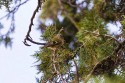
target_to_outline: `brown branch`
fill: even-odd
[[[31,19],[28,31],[23,43],[27,46],[31,46],[27,43],[27,40],[31,42],[32,43],[39,45],[45,45],[47,43],[42,43],[33,41],[31,37],[30,38],[30,34],[33,24],[34,26],[33,22],[34,18],[35,18],[36,14],[39,10],[41,7],[41,3],[42,5],[41,0],[38,0],[38,3],[36,9],[35,9],[31,18]]]
[[[40,7],[39,6],[38,4],[34,12],[33,13],[32,17],[31,18],[31,23],[30,21],[29,29],[26,36],[27,39],[30,34],[31,30],[31,29],[34,24],[33,23],[34,17],[35,19],[36,14],[38,11]],[[38,1],[39,1],[40,0],[38,0]]]
[[[76,79],[77,83],[79,83],[79,77],[78,68],[77,64],[75,60],[73,60],[76,68]]]
[[[82,1],[81,3],[74,5],[71,3],[71,0],[67,0],[69,1],[67,3],[72,7],[76,7],[77,9],[77,7],[81,9],[83,8],[81,7],[79,6],[83,4],[88,1]]]
[[[28,37],[27,40],[31,42],[32,43],[39,45],[46,45],[46,43],[42,43],[34,41]]]

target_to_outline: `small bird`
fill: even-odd
[[[64,39],[61,34],[59,34],[55,35],[52,39],[52,41],[47,43],[44,47],[48,47],[50,49],[55,50],[60,47],[64,44]]]

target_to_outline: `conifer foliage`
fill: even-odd
[[[26,37],[24,40],[24,44],[27,46],[30,46],[27,41],[41,46],[39,51],[33,55],[37,60],[39,63],[37,66],[38,72],[43,74],[42,75],[40,79],[37,79],[38,83],[93,83],[125,83],[125,28],[125,0],[38,0],[38,3],[36,9],[34,10]],[[38,42],[34,40],[30,34],[33,23],[33,21],[37,12],[41,13],[39,19],[40,17],[39,29],[41,32],[41,42]],[[107,29],[107,24],[111,23],[117,26],[117,22],[118,22],[122,25],[119,29],[121,32],[118,34],[110,34],[108,28]],[[7,2],[3,0],[0,0],[0,2],[4,2],[6,7],[8,8],[8,6],[6,6]],[[48,25],[48,23],[50,20],[52,23]],[[44,41],[46,43],[40,43]]]
[[[39,28],[42,32],[41,38],[46,42],[41,48],[34,56],[37,58],[40,63],[37,67],[39,71],[39,73],[42,73],[41,80],[40,78],[39,82],[44,83],[50,82],[51,83],[77,83],[82,82],[86,83],[89,82],[98,83],[105,82],[103,83],[119,82],[123,83],[125,78],[124,77],[124,70],[125,64],[124,66],[125,61],[124,52],[125,48],[124,47],[125,42],[124,37],[124,30],[125,22],[124,24],[125,4],[124,6],[125,2],[124,0],[118,0],[120,1],[114,0],[47,0],[43,2],[41,7],[42,9],[40,17],[41,22]],[[120,34],[109,34],[109,30],[107,28],[107,24],[110,23],[116,24],[116,22],[120,22],[122,25]],[[48,20],[48,19],[52,21],[52,25],[45,25]]]
[[[44,83],[78,83],[82,82],[87,83],[87,82],[98,83],[110,83],[115,82],[123,83],[125,82],[124,71],[125,67],[124,62],[125,64],[125,58],[124,54],[125,49],[124,44],[125,44],[124,35],[125,17],[124,19],[125,9],[125,1],[123,0],[68,0],[45,0],[47,1],[43,2],[41,7],[42,9],[40,17],[41,22],[39,28],[42,32],[41,38],[46,42],[41,48],[34,56],[40,61],[40,63],[37,67],[39,71],[39,73],[42,73],[41,80],[40,78],[39,82]],[[122,25],[120,34],[109,34],[109,30],[107,28],[107,24],[110,23],[114,23],[114,24],[119,21]],[[48,19],[52,21],[52,25],[45,25],[48,20]]]

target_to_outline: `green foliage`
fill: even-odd
[[[46,45],[42,47],[42,48],[36,56],[41,62],[38,67],[39,71],[43,73],[41,80],[43,82],[68,82],[75,83],[84,82],[103,83],[111,83],[111,79],[116,79],[120,82],[122,83],[123,81],[124,80],[118,78],[122,77],[114,72],[121,69],[117,67],[121,64],[123,59],[119,56],[123,56],[120,50],[123,50],[123,48],[119,46],[119,44],[116,37],[112,35],[108,34],[108,31],[106,25],[110,22],[116,22],[119,18],[121,22],[124,27],[124,20],[119,17],[123,15],[123,13],[118,13],[119,9],[113,5],[117,4],[111,1],[93,0],[95,1],[89,0],[85,0],[85,2],[81,2],[79,5],[75,0],[71,1],[52,0],[49,0],[44,3],[42,8],[43,8],[42,12],[40,16],[40,19],[44,20],[48,19],[48,18],[52,20],[55,25],[48,26],[43,32],[42,37],[42,39],[48,43],[55,44],[51,42],[57,42],[55,43],[61,42],[61,44],[56,44],[59,46],[51,45],[52,46]],[[60,18],[57,18],[59,14],[64,18],[60,23]],[[87,8],[90,6],[90,3],[92,3],[95,5],[90,9]],[[87,5],[83,7],[82,8],[80,4],[84,4],[83,3]],[[56,36],[60,34],[61,35],[58,39]],[[117,80],[113,80],[112,82],[114,82]],[[118,57],[119,58],[120,58],[120,63],[119,61]],[[122,71],[124,69],[122,68],[121,68]],[[45,25],[44,23],[41,25]],[[61,30],[62,28],[63,26],[63,30]],[[115,48],[119,47],[119,49]]]
[[[12,0],[0,0],[0,9],[3,5],[4,6],[7,8],[9,8],[10,3],[11,5]]]
[[[121,16],[123,17],[123,21],[122,19],[121,23],[123,27],[123,31],[125,34],[125,28],[124,30],[125,24],[125,15]]]
[[[37,82],[48,83],[46,82],[55,83],[79,83],[84,81],[85,83],[89,82],[96,83],[108,83],[117,82],[124,83],[124,77],[125,77],[124,73],[125,69],[124,66],[125,60],[124,56],[125,52],[125,44],[124,29],[125,25],[124,14],[125,9],[124,6],[125,1],[121,0],[118,2],[115,0],[84,0],[80,2],[82,0],[41,0],[45,3],[42,3],[42,9],[41,13],[40,18],[44,22],[39,25],[45,26],[43,27],[39,26],[40,29],[44,29],[41,36],[41,39],[47,43],[42,47],[40,49],[34,56],[36,57],[38,62],[41,62],[37,66],[39,73],[43,73],[40,79],[41,80],[37,79]],[[116,34],[112,35],[108,34],[107,25],[107,23],[116,23],[114,22],[119,21],[122,25],[122,33],[117,35]],[[0,37],[0,41],[6,40],[5,46],[9,43],[11,39],[7,36],[6,38],[6,36],[2,39]],[[3,1],[1,0],[0,2],[5,2],[1,5],[7,7],[8,9],[11,2]],[[46,27],[46,24],[47,19],[50,19],[53,23],[54,24]],[[62,20],[60,19],[63,18]]]
[[[55,64],[57,68],[57,71],[60,71],[60,74],[64,75],[65,74],[68,72],[68,68],[69,68],[71,64],[68,63],[68,61],[69,61],[72,56],[73,58],[73,54],[70,49],[68,49],[65,47],[58,47],[58,49],[57,49],[55,54],[52,52],[54,51],[48,48],[44,48],[38,53],[33,56],[40,57],[38,58],[41,63],[38,65],[38,70],[44,74],[44,75],[41,80],[44,81],[48,81],[49,78],[51,80],[58,77],[55,76],[58,75],[58,74],[53,67],[53,64]],[[54,58],[54,62],[53,60]]]
[[[10,46],[11,48],[12,44],[12,39],[14,39],[10,37],[7,35],[8,36],[3,35],[5,36],[0,36],[0,45],[2,43],[6,46],[4,47]]]
[[[103,19],[100,18],[95,11],[87,11],[86,10],[85,15],[78,24],[79,26],[79,33],[78,31],[77,35],[79,39],[77,39],[81,42],[84,41],[83,37],[84,39],[84,36],[86,41],[87,37],[88,39],[90,35],[91,37],[95,35],[95,38],[94,37],[92,41],[97,38],[96,37],[98,34],[105,34],[107,31],[105,27],[105,23],[104,23]]]
[[[45,19],[48,18],[48,17],[53,19],[56,18],[57,14],[59,10],[59,4],[57,4],[57,0],[47,0],[47,2],[46,0],[44,4],[43,2],[43,8],[42,6],[43,10],[42,8],[42,13],[40,17]],[[47,11],[46,12],[46,10],[47,10]]]
[[[43,40],[46,41],[51,41],[53,37],[57,34],[56,26],[50,25],[52,26],[47,27],[46,30],[42,35]]]

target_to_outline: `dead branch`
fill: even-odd
[[[26,42],[29,41],[32,43],[39,45],[45,45],[47,43],[42,43],[34,41],[30,36],[30,34],[33,24],[34,26],[33,22],[34,18],[35,18],[36,14],[39,10],[41,7],[41,3],[42,5],[41,0],[38,0],[38,3],[36,9],[35,9],[31,18],[29,28],[26,36],[23,43],[27,46],[31,46]]]

